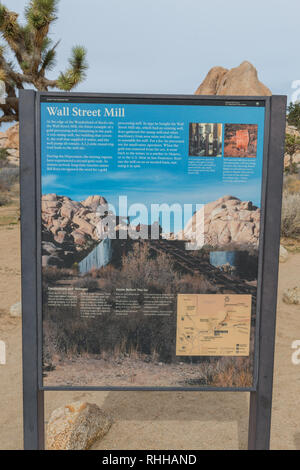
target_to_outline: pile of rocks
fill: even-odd
[[[79,260],[87,250],[91,249],[99,240],[99,234],[97,231],[101,222],[101,214],[97,210],[101,205],[106,207],[107,202],[102,196],[91,196],[81,202],[75,201],[66,196],[59,196],[55,194],[47,194],[42,196],[42,266],[70,267],[75,262]]]

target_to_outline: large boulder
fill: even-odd
[[[95,441],[102,439],[109,430],[112,424],[112,420],[109,415],[100,409],[97,405],[78,401],[57,409],[52,413],[47,427],[47,450],[86,450],[90,448]]]
[[[283,293],[283,301],[288,304],[294,304],[299,305],[300,303],[300,288],[298,287],[293,287],[295,288],[290,288],[286,289]]]
[[[258,248],[259,238],[260,214],[260,209],[254,205],[249,201],[243,201],[233,196],[228,195],[220,198],[203,206],[200,210],[195,213],[187,224],[183,231],[179,231],[176,238],[181,239],[191,240],[195,242],[199,245],[207,245],[218,248],[232,244],[243,247],[250,246],[254,248]]]
[[[11,126],[4,132],[0,132],[0,147],[19,150],[19,125],[17,122],[16,124]]]
[[[259,81],[256,68],[249,61],[243,61],[237,68],[227,69],[218,66],[212,68],[198,88],[195,93],[197,95],[230,95],[253,96],[268,96],[272,94],[270,90],[263,83]]]

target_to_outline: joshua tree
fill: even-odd
[[[80,46],[74,46],[67,70],[59,74],[57,79],[51,80],[46,77],[46,73],[54,67],[56,52],[59,41],[52,43],[48,36],[50,26],[57,18],[57,9],[59,0],[29,0],[25,10],[26,25],[21,25],[18,21],[18,14],[11,11],[0,2],[0,31],[5,44],[0,46],[0,78],[5,84],[7,97],[5,103],[0,105],[2,112],[0,123],[18,121],[18,105],[17,90],[22,89],[28,85],[33,85],[37,90],[46,91],[50,88],[56,88],[67,91],[73,88],[85,78],[85,72],[87,68],[86,59],[86,50]],[[12,53],[15,61],[10,61],[7,57],[7,48]]]

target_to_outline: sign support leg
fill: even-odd
[[[35,94],[32,90],[25,93],[21,91],[20,96],[20,145],[21,153],[20,158],[21,176],[21,234],[22,256],[22,327],[23,371],[23,414],[24,450],[38,450],[44,448],[44,392],[39,389],[38,370],[38,321],[37,288],[37,253],[36,184],[36,167],[35,122],[33,118],[35,114]]]
[[[257,388],[255,392],[251,392],[248,445],[249,450],[268,450],[270,445],[273,377],[276,322],[278,259],[280,240],[283,163],[284,153],[286,96],[272,96],[271,101],[270,127],[267,169],[267,179],[266,198],[264,214],[265,223],[264,246],[260,248],[263,250],[262,279],[260,311],[259,340],[257,345],[258,349],[258,369]]]

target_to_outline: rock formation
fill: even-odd
[[[17,123],[10,127],[4,132],[0,132],[0,147],[4,147],[6,148],[19,150],[19,124]]]
[[[0,132],[0,148],[4,148],[7,149],[8,155],[8,160],[11,164],[15,165],[19,165],[19,125],[17,122],[16,124],[7,129],[5,132]]]
[[[94,442],[104,437],[109,430],[112,424],[112,419],[95,404],[83,402],[75,402],[55,410],[52,414],[48,423],[47,430],[47,450],[86,450],[90,448]]]
[[[195,93],[197,95],[225,95],[258,96],[264,96],[273,94],[264,84],[259,81],[256,68],[249,61],[243,61],[237,68],[227,69],[218,66],[212,68],[198,88]]]
[[[242,201],[235,197],[228,195],[205,205],[199,211],[195,213],[186,226],[185,229],[177,234],[178,239],[194,240],[198,245],[207,245],[218,248],[232,244],[243,247],[246,246],[257,247],[259,240],[260,214],[260,209],[253,205],[251,201]]]
[[[97,208],[102,205],[105,210],[107,202],[102,196],[90,196],[85,200],[80,202],[72,200],[68,197],[54,194],[47,194],[42,196],[42,265],[47,266],[51,265],[69,267],[83,256],[85,252],[95,245],[99,239],[99,235],[97,231],[101,222],[101,214],[97,212]]]
[[[99,226],[101,228],[101,216],[97,211],[99,205],[106,209],[107,202],[102,196],[91,196],[80,202],[71,200],[69,197],[53,194],[42,195],[42,266],[69,267],[84,258],[99,241]],[[251,201],[243,201],[233,196],[225,196],[215,201],[207,204],[191,218],[184,230],[178,233],[173,238],[181,240],[190,240],[196,242],[197,246],[203,245],[202,235],[204,232],[204,244],[218,248],[232,244],[243,247],[248,246],[257,248],[259,239],[260,209],[253,205]]]

